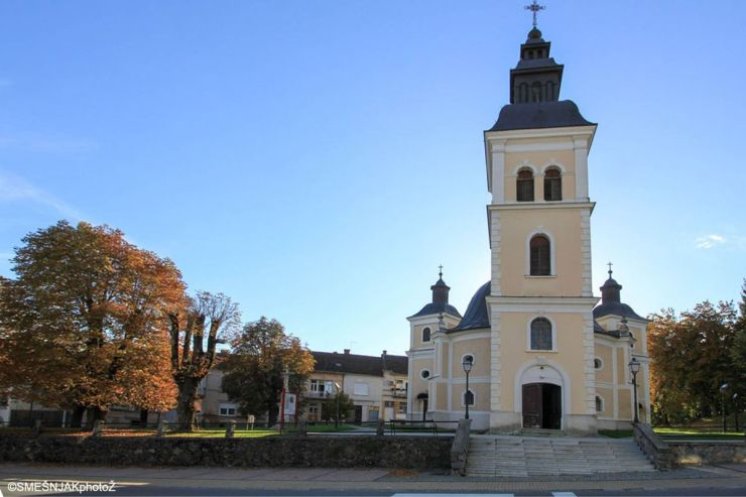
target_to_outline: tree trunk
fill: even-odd
[[[149,412],[147,409],[141,409],[140,414],[140,424],[143,428],[147,427],[148,422]]]
[[[92,430],[96,421],[98,420],[105,421],[105,419],[107,412],[98,407],[90,407],[85,411],[87,412],[86,421],[86,430]]]
[[[179,431],[189,432],[193,431],[195,423],[195,413],[194,404],[196,397],[199,380],[192,378],[184,378],[178,383],[179,391],[177,407],[177,412]]]
[[[73,409],[70,424],[71,428],[82,428],[82,419],[86,409],[83,405],[76,405]]]

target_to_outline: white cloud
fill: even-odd
[[[702,249],[710,249],[724,244],[728,241],[724,236],[716,234],[709,234],[709,235],[698,237],[696,240],[696,247]]]
[[[84,218],[76,209],[53,195],[33,185],[21,177],[0,171],[0,202],[32,202],[52,208],[61,216],[71,221],[79,221]]]
[[[91,140],[77,138],[28,134],[29,135],[0,135],[0,148],[16,148],[40,152],[57,153],[83,153],[98,150],[99,144]]]

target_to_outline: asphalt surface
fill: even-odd
[[[151,468],[21,464],[0,463],[0,490],[5,497],[25,495],[100,495],[143,496],[211,495],[322,496],[389,496],[400,494],[433,495],[453,494],[463,496],[471,494],[561,496],[563,492],[570,492],[564,497],[595,495],[603,496],[624,495],[746,495],[746,463],[681,469],[664,472],[599,474],[589,476],[525,478],[485,478],[463,477],[429,472],[391,471],[383,469],[277,468],[244,469],[240,468],[182,467]],[[106,491],[113,481],[113,492]]]

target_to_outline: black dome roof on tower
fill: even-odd
[[[630,306],[621,302],[620,295],[622,287],[617,281],[612,278],[612,271],[609,269],[609,277],[600,289],[602,294],[602,299],[601,303],[593,309],[593,317],[596,319],[608,315],[614,315],[641,320],[646,320],[637,314]]]
[[[442,272],[441,272],[438,279],[435,284],[431,286],[432,294],[432,302],[427,304],[417,313],[410,317],[416,317],[434,314],[446,313],[456,317],[461,317],[461,315],[457,309],[448,303],[449,293],[450,289],[442,278]]]
[[[596,125],[584,119],[575,103],[569,100],[559,101],[560,90],[564,66],[556,63],[550,55],[551,43],[544,40],[541,31],[534,27],[528,34],[526,42],[521,45],[520,59],[515,68],[510,71],[510,104],[503,107],[494,126],[486,131],[497,131],[559,127]]]
[[[481,328],[489,328],[490,324],[488,311],[486,301],[487,296],[491,294],[491,282],[489,281],[478,289],[472,298],[462,319],[458,326],[450,331],[457,331]]]

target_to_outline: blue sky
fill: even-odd
[[[135,244],[175,260],[191,290],[223,291],[240,303],[245,321],[264,315],[278,319],[314,350],[403,353],[408,347],[408,317],[427,303],[441,263],[454,305],[463,312],[473,292],[490,277],[485,205],[487,201],[482,130],[490,128],[509,95],[508,80],[532,21],[523,1],[390,0],[308,1],[5,1],[0,4],[0,275],[12,276],[9,259],[25,234],[65,218],[119,227]],[[538,21],[557,61],[565,65],[561,98],[575,100],[587,120],[600,123],[590,157],[590,193],[597,205],[592,220],[594,287],[602,285],[610,259],[626,300],[642,316],[668,306],[684,311],[702,300],[736,299],[746,272],[746,243],[743,152],[746,71],[740,52],[746,41],[746,3],[735,0],[711,3],[684,0],[606,2],[550,0]]]

